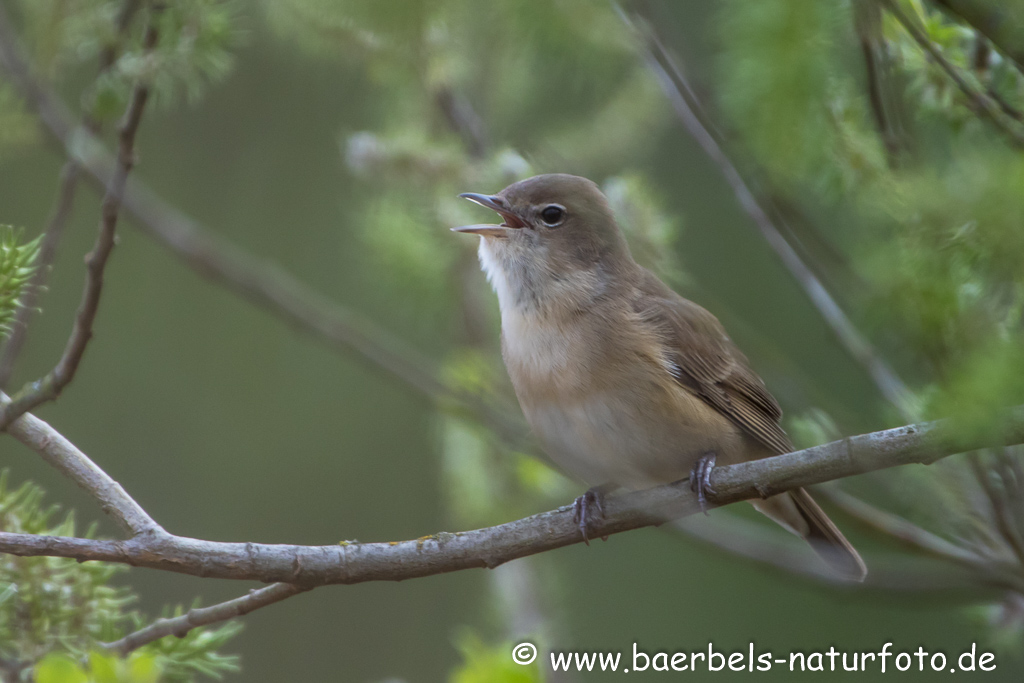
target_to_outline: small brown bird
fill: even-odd
[[[600,511],[601,493],[611,487],[639,489],[687,478],[704,504],[711,468],[793,451],[792,444],[779,424],[781,409],[714,316],[700,306],[678,295],[634,260],[604,195],[592,181],[569,174],[540,175],[514,184],[495,195],[467,193],[460,195],[500,214],[501,225],[470,225],[453,230],[480,235],[479,259],[497,295],[501,312],[503,357],[524,414],[546,451],[559,466],[594,487],[577,501],[577,521],[586,540],[588,514]],[[867,569],[858,553],[804,489],[751,502],[757,509],[807,541],[833,569],[851,580],[863,580]]]

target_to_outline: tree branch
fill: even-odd
[[[434,364],[358,315],[335,304],[300,282],[275,264],[258,258],[233,245],[211,235],[193,220],[165,202],[141,182],[130,178],[121,197],[124,209],[133,216],[144,231],[177,255],[198,274],[228,289],[301,329],[315,334],[333,345],[356,351],[429,398],[436,399],[446,394],[446,388],[433,371]],[[6,15],[0,10],[0,62],[63,152],[81,166],[93,182],[109,191],[116,178],[116,162],[100,141],[83,127],[76,127],[64,103],[33,76]]]
[[[45,461],[96,499],[103,511],[111,517],[127,534],[136,535],[163,530],[134,499],[111,477],[49,424],[31,414],[24,414],[8,426],[7,433],[40,455]],[[0,392],[0,403],[6,405],[10,398]]]
[[[994,587],[1019,593],[1024,592],[1024,582],[1020,574],[1021,565],[996,557],[987,556],[953,544],[906,519],[890,512],[878,508],[854,496],[834,490],[824,493],[833,503],[856,519],[911,549],[969,570],[980,585]]]
[[[622,20],[638,34],[643,46],[644,58],[649,68],[656,77],[681,122],[694,139],[719,168],[735,195],[741,207],[755,223],[765,239],[800,285],[843,346],[869,373],[882,395],[902,413],[907,420],[911,419],[906,407],[910,392],[902,381],[848,318],[821,282],[788,242],[759,203],[738,170],[698,114],[699,104],[691,100],[695,95],[686,78],[659,41],[636,25],[622,9],[617,7]]]
[[[864,62],[868,99],[879,137],[886,149],[888,165],[892,168],[898,166],[902,149],[900,137],[896,131],[888,97],[889,70],[887,57],[881,45],[881,9],[875,0],[856,0],[853,5],[854,25]]]
[[[959,547],[905,519],[895,514],[878,508],[850,494],[835,490],[828,490],[823,494],[842,510],[862,523],[900,542],[906,547],[936,558],[977,569],[985,564],[984,558],[969,550]]]
[[[36,298],[44,289],[61,240],[72,210],[74,197],[81,177],[81,170],[75,160],[68,160],[62,168],[56,202],[44,233],[37,264],[37,269],[22,298],[22,305],[18,310],[11,334],[4,345],[0,354],[0,391],[6,388],[27,335],[28,326],[35,309]],[[106,74],[117,60],[120,43],[124,38],[132,19],[141,5],[140,0],[125,0],[116,18],[116,36],[102,51],[99,62],[98,76]],[[85,116],[85,127],[96,136],[100,130],[100,121],[92,114]]]
[[[1024,71],[1024,16],[1019,9],[1008,7],[1006,3],[999,3],[983,0],[932,0],[932,2],[954,18],[967,24],[983,35],[1005,55],[1015,63],[1018,69]]]
[[[474,417],[510,443],[522,443],[526,433],[522,423],[478,397],[453,393],[440,378],[436,363],[360,314],[334,303],[273,263],[255,256],[218,237],[165,201],[136,178],[129,178],[122,197],[122,207],[135,219],[137,227],[170,250],[198,275],[232,292],[337,349],[358,353],[373,365],[413,389],[418,394],[453,411]],[[116,162],[98,139],[83,127],[76,127],[64,103],[32,76],[0,5],[0,62],[65,155],[78,163],[95,186],[111,188]]]
[[[1020,566],[1024,567],[1024,539],[1022,539],[1016,516],[1010,506],[1007,493],[1007,481],[1005,463],[996,461],[1000,470],[997,475],[1001,484],[997,487],[990,475],[990,469],[981,461],[981,452],[975,452],[968,455],[968,460],[978,482],[985,494],[991,507],[991,513],[1000,536],[1015,558]]]
[[[172,635],[181,638],[193,629],[225,621],[243,616],[255,610],[275,603],[309,590],[309,588],[283,583],[276,583],[266,587],[249,591],[246,595],[208,607],[192,609],[179,617],[158,619],[151,624],[114,642],[106,644],[105,648],[114,652],[121,656],[125,656],[135,650],[161,638]]]
[[[141,118],[150,94],[149,84],[144,82],[136,85],[119,128],[119,141],[117,162],[101,206],[101,218],[99,232],[93,248],[85,259],[87,271],[86,283],[72,331],[62,356],[53,370],[40,380],[30,382],[13,396],[0,411],[0,431],[7,428],[14,419],[45,402],[54,400],[73,379],[93,333],[92,328],[98,310],[103,287],[105,266],[114,246],[117,221],[127,179],[135,161],[134,144]],[[155,47],[158,35],[153,22],[147,28],[143,43],[143,50],[148,53]]]
[[[5,389],[13,372],[14,366],[26,338],[29,320],[34,312],[37,297],[44,287],[48,279],[50,269],[56,257],[57,249],[72,210],[74,197],[80,177],[80,169],[74,161],[67,161],[61,170],[58,190],[54,208],[46,227],[41,245],[35,273],[26,288],[10,335],[4,344],[0,356],[0,389]]]
[[[448,85],[442,85],[434,91],[433,96],[448,125],[452,131],[458,134],[471,157],[482,160],[490,146],[484,122],[463,95]]]
[[[808,562],[803,547],[787,544],[776,535],[766,534],[764,526],[758,521],[742,519],[737,515],[713,515],[706,518],[687,518],[676,521],[673,525],[687,535],[734,556],[754,561],[804,579],[809,579],[837,588],[852,586],[819,563]],[[955,590],[994,591],[984,580],[990,578],[989,572],[980,572],[975,568],[954,567],[938,564],[907,571],[903,556],[886,556],[881,553],[873,553],[871,560],[871,568],[866,580],[857,587],[911,594],[934,594]],[[1004,590],[1011,587],[1016,591],[1019,587],[1019,582],[999,585]]]
[[[402,580],[473,568],[492,568],[509,561],[581,542],[571,505],[498,526],[457,533],[440,533],[414,540],[385,543],[343,543],[325,546],[311,546],[213,542],[171,535],[158,527],[123,541],[37,536],[28,534],[0,533],[0,551],[21,556],[52,556],[119,563],[205,577],[295,584],[307,588],[320,585]],[[915,463],[928,464],[951,454],[998,444],[1024,443],[1024,405],[1007,412],[1004,431],[997,437],[959,436],[949,420],[907,426],[853,437],[785,455],[714,469],[712,506],[772,495],[791,489],[894,466]],[[677,483],[607,498],[604,517],[590,526],[592,536],[607,536],[697,513],[702,509],[688,486]]]
[[[474,417],[510,443],[521,443],[527,433],[522,423],[478,396],[456,394],[440,378],[436,363],[360,314],[327,299],[272,262],[260,258],[216,236],[163,199],[136,178],[129,178],[122,197],[122,207],[135,219],[137,227],[170,250],[198,275],[236,294],[303,331],[310,333],[334,348],[359,354],[373,365],[413,389],[418,394],[453,411]],[[0,4],[0,63],[65,155],[79,164],[96,187],[111,188],[115,173],[116,163],[99,139],[84,127],[76,126],[63,101],[33,77]]]
[[[974,111],[986,117],[1009,138],[1013,145],[1019,148],[1024,148],[1024,133],[1006,121],[998,103],[968,82],[960,72],[932,42],[926,33],[911,20],[893,0],[880,0],[888,12],[892,14],[914,40],[947,75],[967,97]]]

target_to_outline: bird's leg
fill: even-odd
[[[585,544],[589,545],[589,539],[587,529],[589,521],[596,511],[598,518],[603,518],[604,513],[603,506],[603,501],[606,494],[616,487],[611,484],[603,484],[589,489],[581,496],[577,497],[574,502],[574,521],[578,526]]]
[[[710,477],[716,462],[716,455],[713,451],[709,451],[700,457],[695,464],[689,477],[691,490],[697,494],[699,504],[702,511],[707,515],[707,494],[715,495],[715,491],[710,484]]]

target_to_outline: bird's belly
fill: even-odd
[[[731,423],[697,398],[680,389],[672,397],[672,405],[666,406],[664,400],[646,401],[633,392],[595,394],[581,400],[551,400],[535,403],[525,401],[523,406],[526,417],[551,458],[564,470],[592,486],[611,483],[634,490],[686,478],[697,460],[705,453],[714,452],[724,461],[734,460],[743,446],[742,437]]]

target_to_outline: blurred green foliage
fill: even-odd
[[[755,157],[778,182],[809,185],[808,190],[824,198],[841,197],[860,180],[879,172],[885,165],[880,141],[872,135],[863,96],[858,93],[859,65],[855,63],[849,40],[852,14],[845,15],[834,5],[781,0],[753,3],[737,0],[724,3],[720,25],[723,49],[719,59],[722,77],[721,102]]]
[[[34,672],[37,681],[108,681],[185,683],[200,674],[219,678],[224,672],[237,670],[237,658],[216,652],[242,628],[237,622],[210,629],[194,629],[182,638],[164,639],[145,645],[124,662],[115,656],[102,654],[102,646],[146,625],[147,618],[130,607],[137,599],[129,588],[115,585],[114,578],[128,571],[125,566],[60,558],[0,555],[0,669],[22,681]],[[7,469],[0,473],[0,530],[5,532],[59,536],[76,536],[74,513],[69,512],[57,519],[60,507],[43,503],[43,490],[29,482],[10,489]],[[81,536],[94,538],[93,526]],[[182,614],[180,607],[164,616]],[[78,663],[89,660],[85,669]]]
[[[125,2],[118,0],[19,0],[17,7],[21,15],[25,42],[30,46],[33,65],[39,73],[58,83],[77,78],[101,65],[101,71],[80,96],[84,110],[97,120],[110,120],[121,114],[132,86],[141,79],[149,83],[156,103],[171,103],[181,98],[196,102],[206,85],[224,77],[231,68],[231,49],[237,46],[242,36],[233,0],[186,0],[169,3]],[[144,25],[151,25],[158,32],[158,42],[153,50],[143,51]]]
[[[449,676],[448,683],[539,683],[544,680],[540,672],[540,665],[536,662],[526,666],[514,663],[510,655],[513,647],[513,643],[503,643],[492,647],[485,644],[471,634],[466,634],[458,644],[463,657],[463,663]]]
[[[904,407],[921,419],[952,416],[964,434],[999,433],[1004,407],[1024,403],[1024,331],[1022,316],[1024,156],[998,128],[981,116],[973,102],[883,5],[860,1],[841,6],[772,0],[758,3],[728,2],[722,14],[721,101],[746,148],[786,191],[821,216],[817,224],[866,285],[859,290],[840,293],[863,326],[879,340],[883,354],[898,359],[901,372],[913,379],[914,398]],[[871,479],[887,508],[997,563],[1012,555],[1014,527],[1000,526],[1000,495],[1013,499],[1018,485],[1012,470],[990,464],[1021,458],[1016,448],[998,458],[983,459],[982,476],[963,460],[944,461],[927,473],[905,467]],[[901,0],[897,5],[977,93],[1001,103],[1003,125],[1021,132],[1024,81],[1020,70],[979,33],[923,0]],[[805,446],[833,439],[841,433],[826,413],[812,411],[790,423]],[[993,637],[1006,646],[1022,626],[1013,606],[1018,597],[988,609]],[[878,45],[873,77],[857,45],[865,37]],[[855,10],[880,11],[880,21],[857,28]],[[978,485],[977,476],[994,477],[990,492]],[[871,86],[880,90],[879,102],[871,102]],[[900,143],[887,150],[886,138]],[[881,119],[892,128],[880,131]]]
[[[991,418],[1003,406],[1024,401],[1021,377],[1021,284],[1024,162],[1018,150],[1008,149],[998,130],[980,118],[961,89],[931,60],[903,26],[884,10],[878,40],[884,40],[877,78],[887,79],[889,88],[904,86],[885,112],[890,122],[907,128],[901,134],[915,138],[904,154],[887,159],[884,140],[872,119],[863,57],[857,50],[851,6],[841,13],[835,6],[774,0],[757,3],[728,3],[723,11],[722,102],[758,162],[814,205],[832,205],[831,213],[846,215],[829,237],[846,247],[849,261],[870,286],[854,298],[861,319],[906,361],[909,373],[916,373],[921,419],[955,415],[983,430],[992,428]],[[981,94],[990,88],[1014,110],[1024,105],[1024,79],[974,31],[919,0],[900,2],[902,10]],[[979,45],[987,50],[985,61],[977,61]]]
[[[0,80],[0,154],[0,158],[10,153],[23,149],[36,141],[36,123],[34,119],[24,106],[19,96],[9,84]]]

